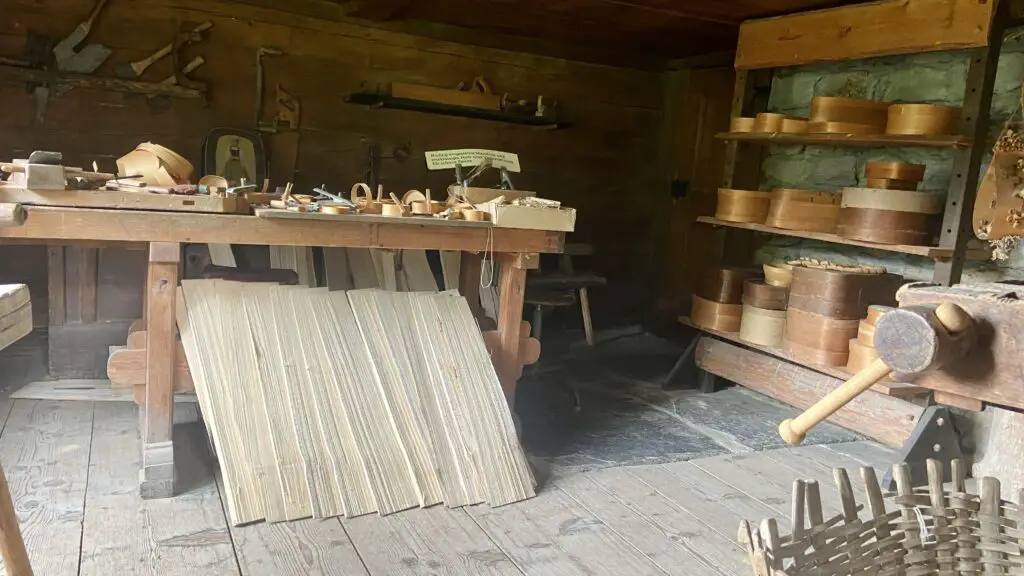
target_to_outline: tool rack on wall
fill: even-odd
[[[727,222],[703,215],[696,221],[724,229],[724,246],[745,246],[744,242],[730,242],[742,234],[769,233],[920,256],[934,259],[933,282],[948,286],[958,282],[969,253],[967,245],[972,234],[971,219],[985,148],[994,82],[1005,29],[1020,24],[1007,0],[987,3],[974,0],[904,0],[842,7],[743,23],[735,61],[736,75],[731,116],[753,116],[766,110],[772,69],[828,61],[842,61],[943,50],[966,50],[970,59],[965,85],[959,136],[896,136],[890,135],[722,133],[716,135],[727,144],[722,188],[758,189],[764,145],[892,147],[939,147],[955,150],[938,246],[885,245],[850,240],[837,235],[786,230],[755,224]],[[714,392],[717,377],[726,378],[804,409],[850,376],[843,370],[801,362],[778,349],[754,346],[739,340],[737,335],[702,329],[683,316],[681,323],[701,331],[670,375],[668,383],[694,378],[702,392]],[[850,407],[861,414],[837,414],[839,423],[872,436],[865,423],[880,416],[904,420],[886,443],[900,446],[893,438],[927,438],[937,419],[934,408],[905,409],[892,403],[909,404],[898,397],[928,394],[931,390],[899,384],[872,389],[863,405]],[[944,12],[962,14],[965,7],[978,15],[984,26],[939,22]],[[950,404],[978,404],[966,398],[935,398]],[[935,19],[931,26],[920,19]],[[912,33],[908,33],[910,21],[915,23]]]

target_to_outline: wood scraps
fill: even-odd
[[[32,329],[32,311],[28,287],[22,284],[13,284],[9,285],[0,285],[0,351],[28,334]]]
[[[516,437],[511,415],[482,337],[465,300],[454,293],[397,293],[374,289],[345,291],[210,280],[185,280],[179,293],[178,324],[200,405],[220,461],[229,516],[233,524],[372,513],[387,514],[413,507],[442,503],[451,507],[487,502],[496,507],[534,496],[533,475]]]

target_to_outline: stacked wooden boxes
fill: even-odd
[[[821,134],[926,136],[952,134],[956,129],[960,115],[959,108],[939,105],[910,103],[898,104],[855,98],[823,96],[811,98],[809,119],[768,112],[758,114],[756,118],[734,117],[729,128],[733,133],[817,133]]]
[[[778,347],[782,344],[786,323],[786,314],[791,276],[791,268],[787,270],[785,265],[769,265],[764,265],[765,279],[749,279],[745,281],[742,302],[742,316],[739,336],[741,340],[761,346]]]
[[[868,188],[847,188],[843,190],[837,232],[842,237],[858,240],[886,244],[925,245],[931,244],[944,203],[941,195],[916,190],[924,176],[925,166],[893,161],[871,161],[866,164],[865,175]]]
[[[694,324],[702,328],[727,332],[736,332],[740,330],[743,305],[744,284],[748,279],[760,279],[760,272],[754,268],[732,267],[720,267],[714,269],[704,280],[697,293],[693,295],[691,318]]]
[[[866,317],[869,306],[873,304],[894,305],[896,292],[902,283],[902,277],[876,269],[812,264],[794,267],[787,311],[786,333],[783,342],[783,350],[798,360],[814,364],[833,366],[846,366],[849,359],[851,341],[857,337],[861,319]]]
[[[874,345],[874,335],[876,323],[880,317],[893,308],[881,305],[872,305],[868,309],[867,317],[859,322],[857,337],[849,341],[849,358],[846,367],[847,371],[854,374],[867,367],[879,357]]]

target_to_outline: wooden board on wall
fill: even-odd
[[[987,45],[995,8],[997,1],[961,0],[885,0],[882,1],[745,22],[741,25],[735,67],[740,70],[801,65],[816,62],[860,59],[870,57],[932,51],[955,50]]]
[[[659,243],[663,255],[658,293],[658,309],[668,315],[675,316],[687,313],[694,284],[717,259],[714,227],[695,224],[697,217],[714,213],[718,186],[723,168],[725,147],[714,137],[716,132],[728,129],[735,72],[728,66],[676,72],[681,78],[671,99],[680,102],[665,129],[665,160],[671,179],[686,187],[685,196],[667,201],[664,212],[669,219],[665,236]]]

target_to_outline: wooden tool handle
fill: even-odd
[[[795,418],[784,420],[779,427],[780,436],[789,444],[798,444],[802,442],[807,432],[875,384],[890,374],[891,370],[883,361],[879,359],[841,385]]]
[[[21,204],[9,203],[0,203],[0,227],[13,227],[22,225],[25,221],[27,217],[27,213]]]
[[[780,435],[788,444],[798,444],[802,442],[807,432],[892,372],[890,364],[896,366],[902,374],[919,372],[941,366],[964,353],[969,346],[974,324],[972,317],[961,307],[951,302],[945,302],[936,307],[933,313],[942,328],[928,328],[930,332],[963,345],[958,347],[939,347],[919,360],[913,350],[907,348],[881,347],[880,351],[888,353],[897,349],[898,354],[888,356],[889,364],[879,358],[795,418],[783,421],[779,428]],[[889,314],[902,315],[908,318],[916,318],[910,309],[893,311]],[[889,332],[913,333],[898,326]],[[917,331],[915,340],[928,340]],[[879,325],[888,322],[888,317],[879,320]],[[948,335],[940,335],[941,329],[947,330]],[[876,336],[876,346],[880,342]]]
[[[89,30],[107,3],[108,0],[99,0],[90,15],[87,21],[83,23],[86,29]]]
[[[140,75],[154,63],[169,54],[173,48],[173,43],[168,43],[150,56],[144,59],[132,63],[132,68]]]

